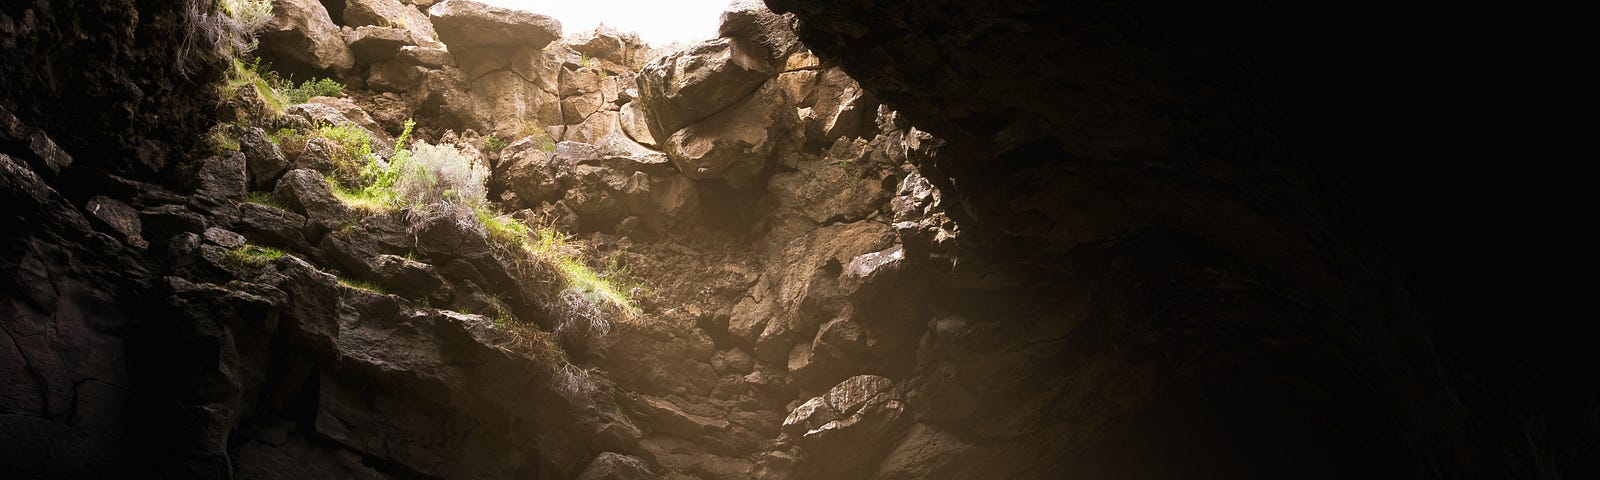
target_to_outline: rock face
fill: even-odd
[[[456,49],[463,49],[479,47],[507,47],[526,46],[537,49],[561,37],[561,24],[553,18],[523,11],[506,9],[466,0],[446,0],[428,8],[428,15],[439,35],[440,40]]]
[[[355,59],[349,47],[341,37],[339,27],[333,23],[326,8],[318,0],[274,0],[274,17],[270,29],[261,36],[261,54],[283,73],[298,78],[310,78],[314,76],[342,75],[354,66]]]
[[[1277,72],[1230,32],[1256,33],[1249,10],[1108,1],[1093,5],[780,1],[732,3],[715,38],[657,56],[634,35],[603,29],[565,36],[549,18],[452,0],[281,1],[260,50],[290,68],[346,82],[344,98],[319,97],[272,114],[261,92],[246,86],[221,106],[210,95],[226,57],[171,55],[196,27],[213,26],[209,2],[164,6],[35,0],[0,8],[0,243],[0,473],[20,478],[100,478],[132,470],[158,477],[724,479],[1284,478],[1537,476],[1586,478],[1595,397],[1448,356],[1380,243],[1340,221],[1339,199],[1319,195],[1320,170],[1301,165],[1272,89]],[[487,208],[381,208],[345,203],[324,177],[337,142],[316,138],[289,159],[274,139],[279,128],[360,127],[387,158],[406,119],[418,122],[411,138],[452,147],[489,171]],[[581,252],[548,265],[508,255],[507,228],[485,228],[490,212],[538,228],[528,248]],[[638,309],[583,310],[603,282]],[[199,142],[214,119],[238,149]],[[566,279],[581,262],[595,278]]]

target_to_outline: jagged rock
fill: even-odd
[[[238,228],[248,237],[261,243],[275,245],[296,246],[305,244],[303,232],[307,226],[307,221],[304,216],[276,207],[254,203],[242,203],[239,208]]]
[[[956,435],[928,424],[918,422],[911,425],[900,441],[887,452],[880,463],[874,478],[893,479],[912,479],[927,478],[936,472],[947,478],[971,478],[993,472],[1002,472],[1006,470],[990,463],[1015,461],[1013,457],[979,449]]]
[[[412,31],[399,28],[364,25],[356,28],[344,36],[357,63],[361,65],[368,65],[396,58],[405,47],[415,47],[423,42]]]
[[[556,200],[562,192],[562,179],[570,176],[568,165],[564,163],[555,163],[547,152],[540,150],[531,137],[525,137],[506,147],[501,153],[501,160],[496,177],[504,182],[506,189],[514,193],[523,205],[533,207],[542,202]]]
[[[410,45],[401,47],[396,57],[404,63],[426,67],[430,69],[439,69],[456,66],[455,59],[447,49],[428,46]]]
[[[798,340],[810,341],[819,325],[843,308],[844,299],[851,292],[840,287],[844,267],[853,257],[887,248],[894,238],[888,227],[870,220],[820,228],[788,243],[781,252],[781,263],[768,267],[769,271],[733,309],[728,330],[733,336],[753,346],[756,358],[774,362],[785,360]]]
[[[288,208],[306,216],[308,220],[308,227],[313,227],[310,237],[319,237],[321,233],[340,227],[351,215],[350,210],[341,201],[334,197],[323,175],[313,170],[297,169],[288,172],[279,180],[273,192],[273,198]]]
[[[867,171],[865,167],[846,159],[825,158],[798,162],[796,171],[774,174],[769,181],[768,189],[781,207],[820,225],[834,219],[853,221],[864,219],[879,208],[889,193],[885,188],[877,173]]]
[[[483,75],[472,82],[470,92],[472,115],[490,123],[494,131],[503,137],[518,137],[520,132],[530,127],[529,119],[533,119],[535,123],[560,124],[562,120],[562,108],[560,100],[554,93],[542,90],[536,85],[528,82],[513,70],[500,69]]]
[[[313,76],[342,75],[354,66],[355,59],[341,35],[339,27],[333,23],[326,8],[318,0],[274,0],[274,19],[270,28],[259,35],[260,45],[258,53],[269,61],[278,72],[298,78],[309,78]]]
[[[362,108],[348,98],[314,97],[305,103],[294,105],[285,109],[285,119],[291,119],[298,127],[307,128],[319,125],[358,126],[368,131],[372,136],[373,141],[372,146],[373,151],[382,155],[392,151],[394,140],[386,130],[380,125]]]
[[[240,151],[244,154],[250,187],[254,190],[264,190],[273,186],[280,175],[288,169],[289,163],[279,146],[269,138],[264,130],[258,127],[249,127],[240,132],[238,140],[241,147]]]
[[[97,195],[89,200],[84,208],[92,224],[104,230],[108,230],[129,245],[138,248],[146,248],[149,244],[141,236],[142,224],[137,211],[122,201],[102,195]]]
[[[716,386],[717,374],[708,363],[714,353],[714,345],[711,339],[698,330],[681,326],[628,323],[617,325],[613,332],[602,338],[604,358],[600,360],[614,378],[633,386],[634,391],[652,395],[682,394],[707,395]]]
[[[799,107],[805,110],[801,119],[808,143],[829,144],[840,138],[858,136],[869,132],[876,109],[876,105],[861,87],[840,68],[834,67],[822,70],[818,75],[815,82],[804,97],[797,97]]]
[[[449,210],[426,215],[416,221],[413,227],[417,251],[430,257],[449,258],[476,257],[487,255],[490,250],[488,240],[471,211],[466,209],[447,209]]]
[[[717,39],[697,44],[690,48],[652,61],[642,69],[637,77],[640,109],[645,114],[651,135],[656,139],[666,139],[680,129],[720,111],[740,101],[759,88],[773,74],[761,54],[745,52],[728,39]]]
[[[783,65],[789,55],[804,48],[801,42],[790,27],[790,16],[774,14],[763,2],[756,0],[736,0],[726,7],[721,14],[717,36],[760,46],[769,62],[775,65]]]
[[[51,139],[44,131],[25,125],[4,107],[0,107],[0,146],[11,143],[26,145],[26,152],[31,154],[23,158],[40,171],[53,176],[72,164],[72,158]]]
[[[230,249],[241,247],[246,244],[246,238],[236,232],[214,227],[206,229],[200,236],[205,242],[225,248]]]
[[[447,0],[429,7],[428,14],[440,40],[453,50],[484,46],[497,46],[506,47],[525,46],[540,48],[559,38],[561,34],[561,26],[557,19],[524,11],[495,7],[476,2],[461,0]]]
[[[749,187],[768,165],[768,159],[791,152],[799,140],[795,110],[777,86],[769,84],[743,100],[718,113],[689,125],[670,135],[662,144],[663,149],[682,173],[694,179],[720,178],[737,188]]]
[[[631,456],[608,452],[603,452],[592,461],[576,479],[581,480],[649,480],[657,478],[644,460]]]
[[[853,473],[860,475],[876,469],[883,440],[899,432],[908,418],[902,399],[894,390],[892,381],[885,377],[870,375],[859,375],[842,381],[822,396],[812,398],[791,413],[784,421],[784,431],[794,436],[809,458],[818,459],[807,464],[815,475],[822,478],[833,478]]]
[[[346,0],[343,15],[344,24],[359,29],[364,26],[378,26],[399,28],[415,33],[419,39],[425,39],[431,43],[436,34],[433,25],[428,16],[420,10],[404,5],[398,0]]]
[[[394,255],[382,254],[370,259],[371,269],[375,279],[384,289],[408,298],[426,298],[442,304],[450,298],[451,294],[444,279],[440,276],[431,265]]]
[[[602,25],[591,31],[577,33],[563,41],[567,46],[592,60],[608,62],[614,65],[607,65],[607,69],[615,73],[621,73],[616,68],[624,69],[642,59],[644,44],[635,34],[621,32]]]
[[[199,169],[196,173],[197,190],[205,192],[223,198],[237,199],[243,196],[248,190],[249,184],[247,176],[245,156],[239,152],[228,152],[223,155],[211,157],[201,160]]]
[[[667,399],[641,396],[637,404],[642,413],[648,418],[657,431],[690,440],[698,439],[708,433],[726,430],[729,426],[727,421],[686,412],[684,408]]]
[[[408,92],[422,82],[426,74],[426,69],[420,66],[412,65],[398,61],[386,61],[371,65],[367,79],[368,87],[374,91],[383,92]]]
[[[159,205],[143,209],[139,214],[143,229],[143,236],[160,242],[180,233],[201,233],[207,225],[205,218],[199,215],[182,205]]]

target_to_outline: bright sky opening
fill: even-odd
[[[602,23],[623,32],[632,31],[638,33],[645,42],[654,46],[663,46],[676,41],[687,42],[714,38],[721,12],[732,0],[488,0],[478,0],[488,4],[530,11],[554,17],[562,23],[563,35],[587,31]]]

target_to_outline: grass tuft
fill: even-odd
[[[286,255],[284,251],[273,248],[248,244],[231,250],[227,254],[226,259],[235,265],[246,267],[262,267]]]
[[[381,295],[385,295],[387,293],[381,288],[373,283],[340,277],[338,279],[339,284],[349,288],[361,290]]]

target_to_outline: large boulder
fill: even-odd
[[[879,467],[876,462],[884,441],[901,432],[908,418],[903,398],[889,378],[873,375],[859,375],[842,381],[823,395],[811,399],[795,409],[783,422],[783,431],[798,443],[814,461],[809,465],[818,478],[853,478],[864,473],[871,473]]]
[[[495,7],[476,2],[463,0],[447,0],[429,8],[428,13],[440,40],[453,50],[484,46],[505,47],[525,46],[540,48],[559,38],[561,34],[561,24],[553,18],[524,11]]]
[[[354,66],[354,57],[341,35],[339,27],[334,24],[326,8],[318,0],[274,0],[274,19],[268,30],[260,34],[259,55],[268,60],[279,73],[296,78],[310,78],[314,76],[341,76]]]
[[[749,187],[766,167],[769,159],[794,149],[799,142],[798,121],[796,111],[789,100],[775,84],[770,84],[741,102],[711,116],[687,126],[663,138],[662,148],[682,173],[696,179],[722,178],[736,188]]]
[[[436,34],[432,23],[427,15],[417,8],[403,4],[398,0],[346,0],[343,15],[343,24],[354,27],[373,26],[400,28],[416,33],[421,39],[427,39],[430,43]]]
[[[273,194],[275,199],[287,207],[306,216],[313,230],[310,236],[317,237],[322,233],[340,227],[350,216],[350,209],[334,196],[323,175],[315,171],[306,169],[297,169],[286,173],[278,182]]]
[[[656,139],[664,139],[691,123],[710,116],[745,98],[773,75],[763,52],[748,52],[729,39],[714,39],[652,61],[642,69],[637,78],[641,110],[645,114],[651,135]]]
[[[763,1],[755,0],[737,0],[727,6],[721,15],[718,36],[760,47],[768,59],[776,64],[782,64],[785,58],[804,47],[790,26],[791,15],[778,15],[769,10]]]

